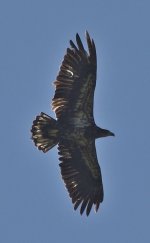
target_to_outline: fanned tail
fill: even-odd
[[[32,127],[31,129],[32,137],[31,137],[38,149],[43,151],[45,153],[53,147],[58,144],[59,131],[57,127],[57,121],[51,117],[42,112],[41,113],[41,114],[37,116],[35,120],[34,119]]]

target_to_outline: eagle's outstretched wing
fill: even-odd
[[[95,146],[95,141],[83,138],[80,138],[80,140],[73,139],[64,140],[60,140],[58,148],[60,157],[59,160],[61,161],[60,165],[62,177],[74,205],[75,211],[81,203],[80,212],[81,214],[86,210],[87,217],[90,212],[93,205],[95,205],[95,210],[97,211],[99,207],[99,203],[103,201],[103,189],[102,178],[100,168],[97,159],[96,151]]]
[[[84,48],[80,38],[78,34],[76,36],[77,47],[71,40],[70,42],[71,48],[67,48],[67,52],[61,65],[60,70],[55,82],[56,88],[55,93],[52,104],[52,107],[56,114],[56,118],[63,120],[64,117],[66,124],[71,119],[72,124],[74,118],[82,120],[86,123],[90,123],[94,121],[93,114],[93,103],[94,93],[96,82],[96,71],[97,67],[96,54],[96,50],[94,42],[86,31],[86,37],[88,48],[88,54]]]

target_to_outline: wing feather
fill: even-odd
[[[61,120],[65,119],[66,124],[69,123],[73,123],[73,119],[80,113],[80,120],[85,120],[85,123],[90,124],[94,121],[93,114],[93,105],[94,93],[96,81],[96,70],[97,66],[96,57],[96,51],[95,47],[94,42],[86,31],[86,37],[88,48],[88,52],[85,50],[79,35],[76,33],[76,41],[77,45],[76,46],[72,40],[70,40],[70,48],[67,48],[67,50],[61,65],[60,70],[57,77],[54,83],[56,87],[55,94],[52,103],[52,107],[56,114],[56,117]]]
[[[76,39],[78,47],[81,52],[86,53],[86,52],[83,45],[79,35],[78,36],[78,32],[76,35]]]
[[[62,177],[74,205],[75,211],[81,203],[80,211],[82,215],[85,210],[88,216],[90,212],[93,205],[95,205],[95,211],[97,211],[100,203],[103,201],[103,189],[101,173],[97,158],[95,146],[95,142],[87,140],[83,142],[82,139],[76,141],[69,138],[68,140],[64,139],[59,142],[58,148],[60,157],[59,160],[61,161],[60,165]]]

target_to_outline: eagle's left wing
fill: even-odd
[[[98,211],[99,205],[103,200],[103,189],[102,178],[100,168],[97,159],[95,144],[95,141],[90,141],[84,138],[79,141],[74,140],[76,139],[61,140],[58,147],[60,157],[59,160],[61,161],[60,165],[62,177],[74,205],[75,211],[81,203],[80,212],[82,214],[86,208],[87,217],[90,212],[93,205],[95,205],[95,211]]]

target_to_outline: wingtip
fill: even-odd
[[[79,37],[80,38],[78,33],[76,33],[76,41]]]
[[[90,39],[90,36],[88,31],[86,29],[85,34],[86,38],[89,39]]]
[[[97,203],[95,206],[95,213],[97,213],[99,209],[100,205],[100,203]]]
[[[81,41],[80,37],[78,33],[76,33],[76,38],[77,46]]]

